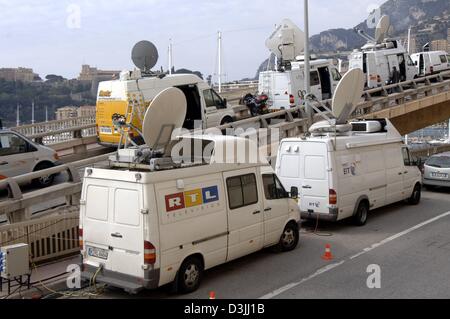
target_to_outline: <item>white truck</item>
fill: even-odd
[[[312,130],[312,136],[305,138],[290,138],[284,140],[280,143],[276,166],[276,172],[285,187],[295,187],[299,189],[300,208],[302,213],[302,218],[326,220],[333,222],[349,218],[353,218],[356,225],[363,226],[366,222],[369,211],[397,202],[406,200],[411,204],[418,204],[421,197],[421,173],[417,166],[411,158],[408,147],[403,144],[401,136],[389,120],[370,120],[350,123],[350,131],[335,134]]]
[[[418,77],[418,72],[416,66],[404,47],[396,40],[388,39],[380,44],[367,44],[360,50],[356,50],[349,56],[349,69],[356,68],[363,70],[365,77],[365,88],[370,89],[380,87],[395,82],[393,74],[395,68],[399,73],[398,81],[400,82],[413,80]]]
[[[145,288],[156,288],[173,282],[180,293],[190,293],[199,287],[203,271],[252,253],[265,247],[276,246],[282,251],[294,250],[299,240],[300,210],[266,161],[257,161],[253,163],[237,163],[217,160],[217,149],[225,144],[238,142],[251,143],[246,139],[222,136],[197,137],[192,136],[181,138],[188,143],[199,141],[206,149],[212,142],[212,157],[201,164],[152,169],[149,165],[137,164],[133,158],[127,163],[116,162],[109,168],[88,168],[83,182],[80,213],[80,242],[82,254],[82,277],[89,280],[95,276],[95,280],[135,293]],[[131,150],[125,149],[118,152],[126,155]],[[176,142],[166,153],[171,154]],[[165,160],[157,157],[156,162]]]
[[[430,75],[444,71],[450,70],[450,56],[447,52],[443,51],[430,51],[428,52],[423,52],[412,54],[411,57],[417,69],[419,76],[425,76]]]
[[[293,106],[301,105],[304,100],[304,90],[305,86],[304,73],[304,60],[290,62],[290,68],[283,71],[269,71],[261,72],[259,76],[259,81],[258,94],[266,94],[269,98],[269,106],[272,111],[276,111],[284,109],[288,109]],[[310,74],[311,92],[319,101],[324,100],[331,99],[338,84],[341,78],[340,73],[330,60],[321,59],[315,60],[313,59],[310,63],[311,69]]]

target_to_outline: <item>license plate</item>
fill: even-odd
[[[111,127],[100,127],[100,133],[103,134],[113,134],[112,129]]]
[[[431,175],[432,177],[441,178],[448,178],[448,174],[446,173],[438,173],[432,172]]]
[[[103,249],[94,247],[87,247],[87,249],[88,255],[94,257],[106,260],[108,259],[108,250]]]

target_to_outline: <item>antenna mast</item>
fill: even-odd
[[[219,93],[222,93],[222,32],[220,31],[218,31],[218,77]]]
[[[20,106],[21,105],[17,104],[16,111],[16,127],[19,127],[20,125]]]
[[[310,93],[310,60],[309,37],[309,15],[308,0],[304,0],[304,26],[305,42],[304,40],[305,51],[304,49],[305,55],[304,60],[305,66],[304,71],[305,69],[305,96],[308,96]],[[312,109],[309,104],[308,100],[306,98],[305,105],[306,113],[309,121],[312,123]]]
[[[168,57],[168,60],[169,74],[172,75],[173,61],[173,46],[172,39],[169,39]]]

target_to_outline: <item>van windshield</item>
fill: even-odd
[[[431,167],[442,168],[450,168],[450,156],[434,156],[436,157],[431,157],[425,164]]]

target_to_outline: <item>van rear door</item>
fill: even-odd
[[[143,207],[142,184],[108,180],[86,179],[84,185],[81,210],[84,245],[86,252],[85,262],[94,266],[102,265],[108,270],[137,277],[143,277],[142,267],[144,260],[144,238],[143,215],[141,211]]]
[[[290,189],[293,185],[299,189],[300,197],[300,209],[304,212],[311,211],[317,213],[328,214],[329,194],[328,153],[326,144],[318,142],[284,142],[281,146],[281,151],[277,165],[277,174],[286,189]]]

